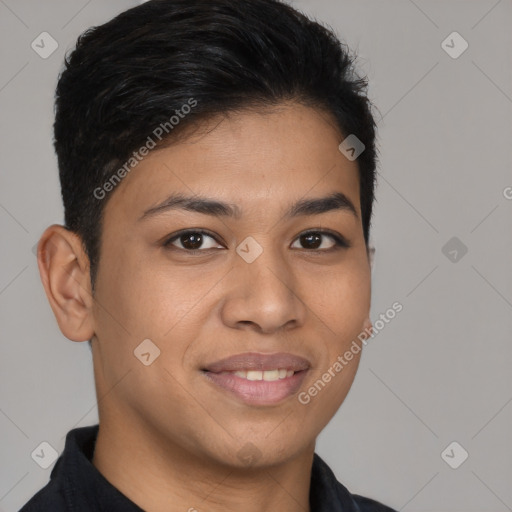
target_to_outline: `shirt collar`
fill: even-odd
[[[99,428],[99,424],[91,426],[76,428],[68,432],[63,453],[59,458],[51,473],[52,482],[58,485],[62,491],[69,509],[79,512],[94,510],[101,512],[145,512],[141,508],[131,501],[111,484],[97,469],[92,463],[92,458]],[[334,474],[324,461],[315,452],[313,461],[310,492],[310,507],[313,512],[360,512],[359,508],[346,488],[338,482]]]

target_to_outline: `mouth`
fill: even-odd
[[[249,405],[275,405],[294,395],[302,384],[311,366],[308,360],[296,355],[285,353],[272,354],[246,353],[230,357],[210,364],[201,370],[203,374],[216,390],[223,392]]]

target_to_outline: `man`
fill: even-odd
[[[365,339],[371,333],[369,239],[376,165],[375,125],[363,78],[357,77],[349,51],[325,28],[277,0],[152,0],[82,34],[59,79],[56,97],[55,146],[58,158],[66,225],[47,227],[38,244],[38,263],[44,288],[63,335],[72,340],[91,342],[100,423],[68,432],[65,449],[52,471],[51,480],[21,511],[264,511],[393,511],[379,502],[350,493],[315,452],[315,440],[342,404],[354,379]]]

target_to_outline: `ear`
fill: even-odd
[[[94,300],[92,296],[89,271],[90,267],[88,258],[82,247],[80,236],[62,226],[54,224],[48,227],[44,232],[39,241],[37,254],[40,276],[48,299],[61,331],[66,338],[75,341],[87,341],[94,335],[92,308]]]

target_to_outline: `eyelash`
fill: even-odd
[[[333,232],[319,229],[313,229],[300,233],[299,235],[294,241],[303,236],[313,234],[325,235],[333,239],[336,245],[328,249],[301,249],[305,251],[321,253],[329,253],[343,249],[349,248],[352,245],[343,237]],[[197,234],[206,235],[214,239],[219,245],[220,243],[214,235],[208,231],[200,229],[187,229],[174,234],[163,243],[164,247],[170,250],[176,250],[185,252],[192,255],[197,254],[204,253],[210,250],[218,250],[213,248],[207,249],[183,249],[179,247],[171,246],[172,242],[180,238],[181,236],[189,234]]]

